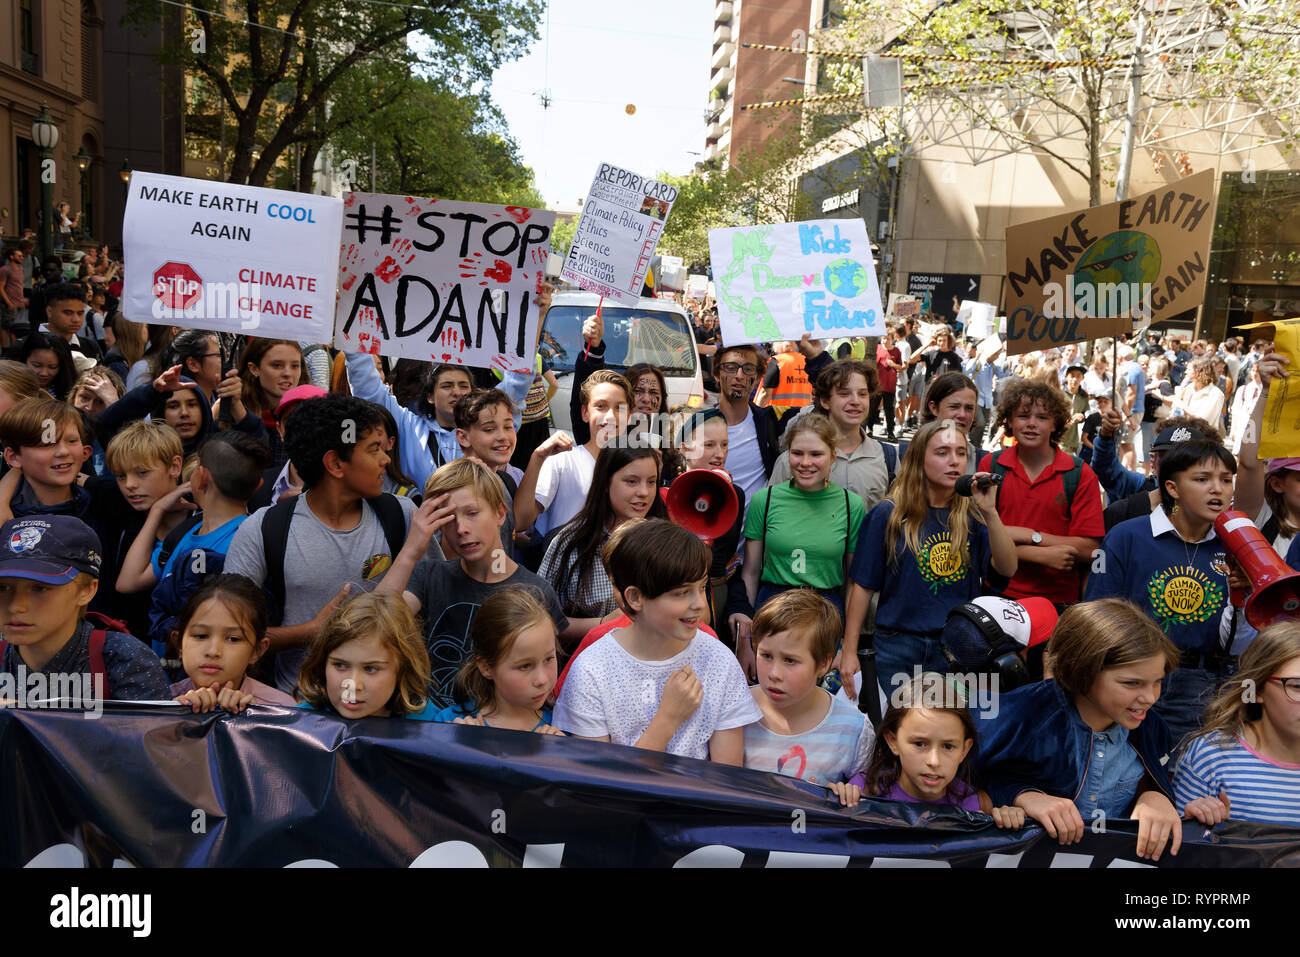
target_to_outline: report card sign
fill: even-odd
[[[124,224],[125,278],[122,309],[124,317],[137,321],[323,343],[333,338],[337,245],[343,204],[336,198],[135,171],[130,181]]]
[[[714,272],[722,341],[728,345],[778,340],[798,340],[806,332],[816,339],[846,336],[878,336],[883,334],[882,303],[864,221],[838,219],[709,230],[709,246]]]
[[[645,177],[606,163],[601,163],[585,203],[561,276],[565,280],[624,305],[637,305],[655,248],[678,191],[676,187]]]
[[[505,369],[531,368],[539,317],[533,299],[543,279],[555,213],[524,208],[380,194],[350,193],[344,196],[343,232],[339,253],[340,289],[334,345],[341,350]]]
[[[1167,186],[1123,201],[1067,213],[1007,228],[1006,344],[1008,354],[1018,354],[1133,330],[1136,326],[1165,320],[1200,305],[1205,295],[1210,240],[1214,224],[1214,171],[1208,170]]]

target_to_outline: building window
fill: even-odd
[[[81,27],[81,90],[83,98],[93,101],[98,100],[99,81],[98,54],[100,45],[99,22],[92,0],[82,0]]]
[[[825,30],[837,27],[846,20],[842,0],[823,0],[822,9],[822,14],[819,20],[819,28]]]
[[[19,0],[19,10],[20,14],[19,27],[21,46],[21,65],[23,70],[39,76],[39,58],[37,50],[37,30],[35,4],[35,0]]]

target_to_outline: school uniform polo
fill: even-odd
[[[1063,475],[1073,467],[1072,456],[1057,448],[1055,459],[1031,482],[1018,458],[1018,448],[1014,446],[997,454],[999,462],[1010,469],[998,491],[998,512],[1005,525],[1028,527],[1041,533],[1066,537],[1088,537],[1101,539],[1105,533],[1100,486],[1096,475],[1088,465],[1083,464],[1078,487],[1067,517]],[[1021,561],[1018,570],[1005,591],[1006,597],[1015,599],[1040,595],[1057,605],[1079,601],[1080,568],[1058,571],[1036,563]],[[979,472],[991,471],[994,454],[985,454],[979,465]]]

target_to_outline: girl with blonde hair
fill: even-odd
[[[862,528],[849,574],[852,579],[846,611],[843,649],[839,663],[841,676],[858,671],[857,650],[859,634],[873,594],[880,594],[875,630],[876,670],[882,690],[888,695],[898,674],[911,675],[918,664],[926,672],[946,672],[948,668],[940,638],[949,609],[981,595],[985,578],[991,578],[1000,590],[1018,569],[1016,547],[997,513],[997,489],[986,472],[976,476],[970,497],[957,494],[956,483],[967,471],[968,448],[966,434],[948,420],[925,423],[909,445],[889,497],[872,510]],[[845,682],[846,693],[851,693],[851,683]]]

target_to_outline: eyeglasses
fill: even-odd
[[[1286,677],[1270,676],[1267,680],[1279,682],[1283,687],[1289,700],[1300,703],[1300,677]]]
[[[757,374],[758,370],[757,366],[751,363],[741,364],[730,362],[725,362],[720,365],[720,371],[726,374],[734,374],[741,372],[749,377]]]

